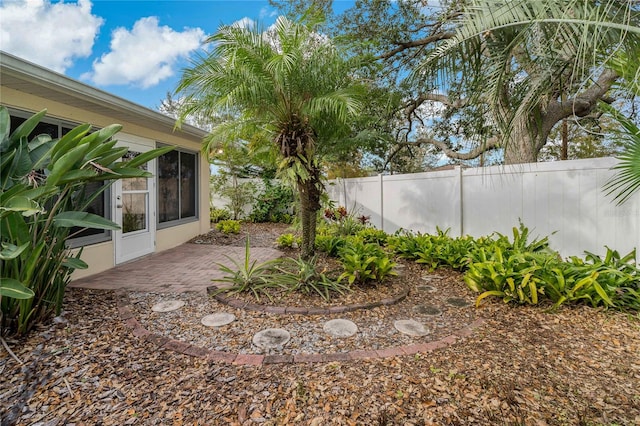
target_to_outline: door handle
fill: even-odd
[[[117,203],[116,208],[122,208],[123,207],[122,204],[118,204]]]

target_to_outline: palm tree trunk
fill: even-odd
[[[317,213],[320,207],[320,192],[314,179],[308,179],[304,181],[298,181],[298,188],[300,199],[300,215],[302,227],[302,237],[301,254],[304,259],[308,259],[314,255],[315,247],[316,225]]]

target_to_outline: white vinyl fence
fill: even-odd
[[[450,228],[449,236],[469,235],[477,237],[497,232],[508,235],[520,220],[530,229],[532,236],[550,236],[551,247],[565,256],[575,255],[580,256],[586,251],[603,254],[606,246],[625,254],[640,245],[640,194],[636,194],[622,206],[617,206],[603,191],[603,185],[614,174],[610,169],[617,161],[612,158],[592,159],[467,169],[456,168],[452,170],[425,173],[333,180],[328,187],[329,195],[335,202],[361,214],[371,216],[371,224],[391,234],[401,228],[417,232],[435,233],[437,226],[444,230]]]

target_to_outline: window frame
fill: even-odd
[[[173,152],[178,152],[178,170],[179,176],[178,180],[180,181],[181,165],[181,153],[193,155],[195,160],[194,163],[195,205],[195,215],[184,218],[180,217],[171,221],[160,222],[160,205],[161,201],[160,192],[159,170],[160,164],[160,156],[156,160],[155,180],[156,182],[156,230],[165,229],[189,223],[198,222],[200,219],[199,211],[200,203],[199,195],[200,187],[200,181],[199,177],[201,162],[199,153],[182,147],[174,147]],[[182,190],[181,185],[178,185],[178,215],[182,216]],[[156,146],[158,148],[167,146],[171,146],[157,141]]]
[[[109,230],[99,230],[96,234],[71,238],[67,238],[66,243],[67,247],[72,249],[112,241],[112,232]],[[67,120],[45,115],[39,122],[57,127],[57,135],[54,139],[63,137],[63,129],[72,129],[79,125]],[[103,217],[108,220],[112,220],[111,186],[109,181],[103,184],[108,186],[103,192],[102,196],[103,198],[105,215]],[[25,120],[36,114],[31,112],[13,108],[7,107],[9,112],[10,117],[20,118]],[[97,128],[92,128],[91,131],[97,131]]]

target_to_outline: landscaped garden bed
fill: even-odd
[[[23,367],[3,351],[0,367],[6,380],[0,382],[1,417],[26,425],[40,422],[124,424],[345,424],[419,425],[442,424],[572,424],[637,424],[640,419],[640,394],[636,385],[640,380],[640,318],[635,314],[582,306],[563,305],[553,313],[536,306],[505,304],[499,299],[486,298],[478,309],[472,306],[451,310],[485,322],[472,334],[442,348],[418,354],[329,363],[297,363],[255,367],[206,360],[176,353],[134,336],[119,315],[112,291],[67,289],[64,315],[50,325],[40,326],[24,340],[8,340]],[[239,318],[223,337],[200,324],[201,315],[213,307],[224,311],[229,308],[207,298],[205,294],[129,294],[138,320],[152,331],[210,347],[217,340],[229,350],[243,350],[240,346],[231,347],[234,340],[252,351],[245,338],[250,335],[238,326],[256,320],[258,327],[322,320],[322,315],[273,315],[236,308],[230,311]],[[458,272],[429,271],[426,267],[402,261],[408,265],[400,278],[409,284],[415,271],[416,285],[429,286],[473,302],[477,295],[469,290]],[[326,348],[302,341],[296,342],[293,332],[290,353],[296,350],[342,351],[357,347],[348,339],[325,339]],[[169,297],[187,301],[177,315],[153,315],[150,306]],[[406,304],[410,299],[395,305],[350,313],[373,323],[388,320],[381,315]],[[272,225],[244,225],[238,238],[250,228],[252,241],[274,241],[261,235],[273,233]],[[421,304],[445,297],[427,290]],[[305,334],[322,336],[323,328],[317,328]],[[443,277],[428,282],[421,279],[424,275]],[[415,340],[398,332],[395,338]],[[432,317],[438,322],[448,314]]]

